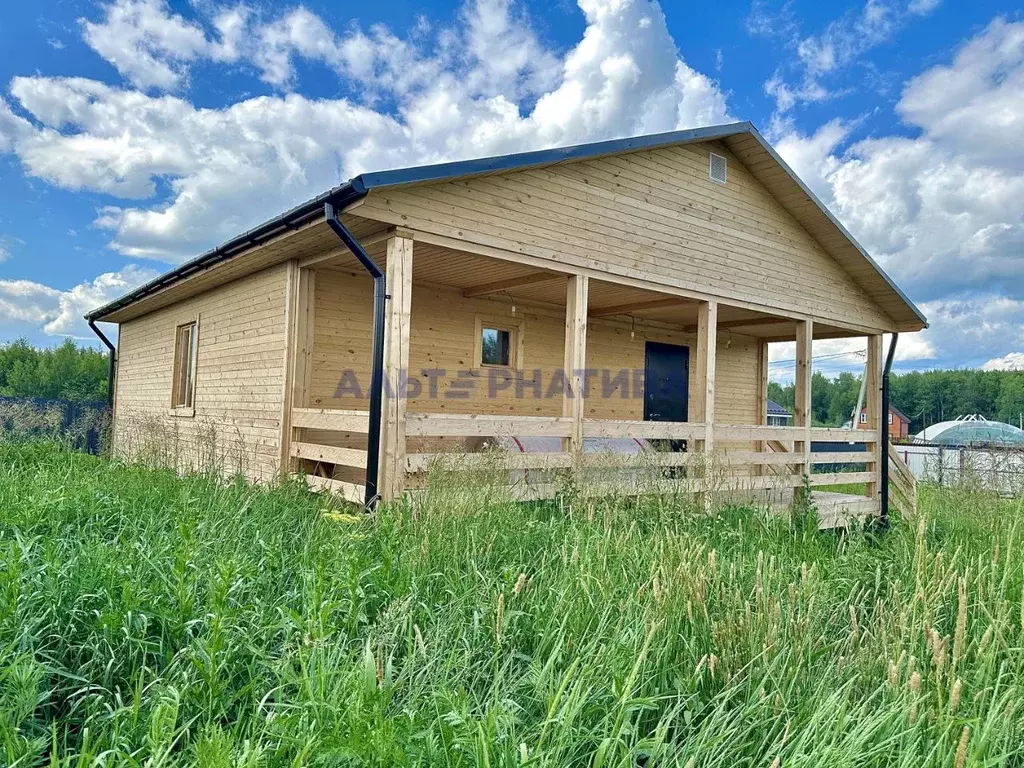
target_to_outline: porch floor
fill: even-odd
[[[878,515],[878,505],[876,501],[861,495],[815,490],[812,494],[812,502],[818,510],[820,530],[859,526],[872,517]],[[788,512],[793,500],[794,489],[780,491],[769,503],[772,508],[781,513]]]

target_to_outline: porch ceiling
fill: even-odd
[[[457,291],[467,297],[512,299],[520,303],[564,307],[566,298],[566,274],[425,243],[416,242],[412,267],[414,283],[443,287]],[[589,290],[589,317],[625,320],[631,317],[696,330],[699,302],[674,295],[592,278]],[[718,324],[720,329],[743,335],[780,340],[795,338],[796,325],[793,320],[722,303],[719,307]],[[351,253],[344,251],[332,259],[317,265],[317,269],[339,270],[359,274],[363,270]],[[816,323],[814,338],[833,338],[860,335],[844,329]],[[367,245],[366,250],[382,267],[387,263],[386,241],[378,240]]]

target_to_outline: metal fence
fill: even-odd
[[[998,493],[1005,496],[1024,496],[1024,450],[1016,448],[949,446],[948,445],[914,444],[894,445],[895,449],[918,479],[944,486],[969,485]]]
[[[93,454],[98,454],[103,450],[109,430],[110,418],[109,410],[105,402],[75,402],[66,400],[0,396],[0,435],[23,438],[36,437],[56,438],[66,441],[76,449]]]

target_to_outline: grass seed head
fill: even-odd
[[[513,588],[514,594],[518,596],[527,586],[527,574],[523,571],[519,576]]]
[[[950,693],[949,706],[949,714],[952,715],[957,711],[960,701],[962,692],[962,682],[960,678],[957,678]]]
[[[422,657],[426,658],[427,654],[424,640],[421,631],[417,624],[414,624],[414,634],[417,648]]]
[[[969,726],[965,725],[962,730],[961,736],[959,741],[954,762],[954,768],[963,768],[966,763],[968,746],[971,732]]]
[[[899,667],[896,662],[895,662],[890,659],[887,665],[887,682],[890,687],[895,688],[899,682]]]
[[[496,640],[500,645],[502,636],[503,628],[504,600],[504,594],[500,592],[497,599],[495,625],[495,634]]]
[[[979,658],[983,656],[987,650],[991,642],[994,635],[994,625],[989,625],[986,629],[978,646],[977,652],[976,654]]]

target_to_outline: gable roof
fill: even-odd
[[[321,214],[326,202],[341,208],[366,196],[373,190],[456,179],[540,167],[638,151],[712,141],[721,141],[876,303],[894,322],[898,331],[916,331],[928,326],[924,315],[783,160],[749,121],[469,160],[361,174],[191,260],[86,315],[87,320],[99,320],[189,276],[235,257],[271,238],[309,222]]]
[[[891,404],[889,406],[889,411],[904,421],[910,423],[910,418],[895,406]],[[861,408],[861,414],[866,413],[866,406]]]
[[[895,406],[890,404],[888,409],[904,421],[909,423],[910,418]]]
[[[773,400],[769,399],[768,398],[766,411],[768,415],[777,416],[792,417],[792,413],[790,411]]]

